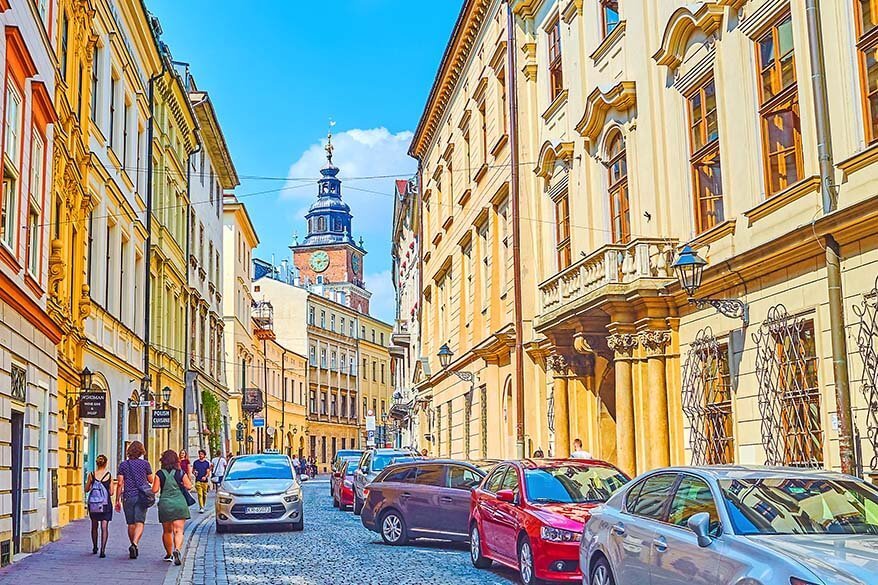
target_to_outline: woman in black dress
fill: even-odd
[[[102,454],[95,459],[96,467],[95,471],[90,473],[85,486],[86,494],[90,493],[93,485],[96,480],[101,482],[108,493],[107,504],[101,512],[88,511],[91,521],[91,534],[93,546],[93,554],[98,554],[98,529],[100,525],[101,531],[100,558],[105,558],[105,551],[108,538],[108,533],[109,523],[112,519],[113,512],[113,508],[111,504],[113,495],[113,487],[112,474],[107,470],[108,462],[107,457]]]

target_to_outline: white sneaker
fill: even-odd
[[[202,506],[199,510],[199,513],[204,513],[205,510]]]

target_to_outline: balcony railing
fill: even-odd
[[[663,279],[673,278],[672,260],[677,243],[676,239],[640,238],[626,245],[620,244],[607,244],[540,284],[541,317],[587,298],[611,285],[631,283],[640,279]]]
[[[254,301],[252,307],[252,318],[255,330],[254,333],[258,339],[275,339],[273,328],[273,305],[268,301]]]

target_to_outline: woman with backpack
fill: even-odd
[[[120,463],[117,475],[118,484],[116,489],[115,506],[117,512],[124,510],[130,544],[129,549],[129,555],[130,559],[136,559],[139,553],[138,546],[142,536],[148,508],[155,504],[155,497],[152,490],[153,476],[149,462],[142,458],[145,453],[144,445],[138,441],[134,441],[129,444],[126,454],[127,458]]]
[[[189,506],[195,503],[190,493],[193,486],[189,475],[183,473],[180,467],[179,455],[173,450],[167,450],[162,455],[160,460],[161,468],[157,473],[153,481],[152,492],[159,494],[158,513],[163,529],[162,539],[166,554],[164,560],[171,561],[176,565],[181,565],[182,560],[180,550],[182,546],[185,521],[190,518]]]
[[[91,535],[93,546],[92,554],[98,554],[98,536],[99,526],[101,531],[100,558],[106,558],[105,551],[108,539],[108,524],[112,520],[113,510],[111,499],[113,494],[112,479],[111,473],[107,470],[108,460],[105,455],[101,454],[96,457],[96,469],[88,475],[85,488],[88,495],[87,499],[91,526]]]

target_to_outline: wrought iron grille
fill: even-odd
[[[480,434],[482,458],[486,460],[488,456],[487,443],[487,391],[486,386],[480,386]]]
[[[821,423],[821,408],[817,372],[817,361],[812,321],[802,317],[790,316],[783,305],[776,305],[769,310],[767,317],[753,337],[756,344],[756,373],[759,383],[758,405],[762,416],[761,427],[762,441],[766,451],[766,464],[805,467],[821,467],[823,463],[823,447],[824,433]]]
[[[11,397],[15,400],[23,402],[26,402],[26,370],[23,368],[15,364],[11,364],[10,372],[11,380]]]
[[[709,327],[699,331],[691,345],[683,367],[682,410],[690,424],[690,441],[693,465],[723,464],[734,462],[734,439],[732,415],[731,388],[728,357],[728,346],[719,343]]]
[[[555,433],[555,420],[554,397],[554,383],[550,390],[547,406],[547,422],[548,428],[551,433]]]
[[[470,459],[471,453],[471,428],[472,406],[472,398],[473,400],[472,392],[468,392],[465,396],[464,433],[464,437],[465,443],[464,447],[466,459]]]
[[[853,307],[854,313],[860,318],[857,340],[858,347],[863,363],[862,390],[867,404],[866,421],[868,439],[872,447],[873,456],[870,465],[873,470],[878,469],[878,278],[876,284],[871,291],[863,295],[863,299],[859,305]]]

